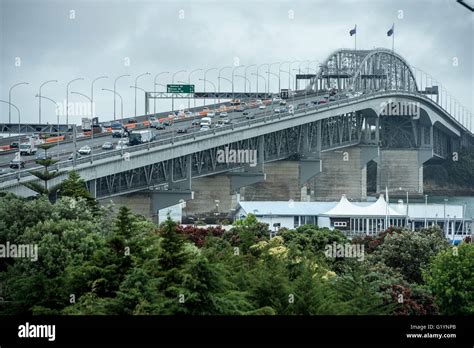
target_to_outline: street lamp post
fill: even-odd
[[[286,72],[281,70],[281,66],[284,64],[289,64],[290,67],[291,63],[290,61],[285,61],[280,63],[279,64],[279,70],[278,74],[279,84],[279,92],[281,92],[281,81],[280,76],[281,78],[281,72]]]
[[[41,94],[42,96],[41,91],[42,87],[47,84],[53,82],[58,82],[58,80],[48,80],[41,84],[39,88],[39,92],[38,95],[40,96],[39,99],[39,124],[41,124],[41,99],[42,101]]]
[[[192,84],[191,83],[191,75],[195,72],[203,71],[203,69],[195,69],[190,72],[189,71],[188,78],[188,85]],[[188,94],[188,111],[190,111],[190,97]],[[194,99],[194,107],[195,105],[195,97]]]
[[[125,74],[118,76],[114,81],[113,94],[114,92],[113,97],[114,98],[113,100],[114,108],[113,106],[114,122],[116,119],[116,95],[120,95],[117,93],[116,92],[116,85],[119,79],[125,77],[129,77],[132,75],[128,74]],[[122,123],[123,121],[123,116],[122,118]],[[106,90],[108,89],[104,89],[102,90]]]
[[[220,85],[221,74],[222,70],[229,68],[232,69],[232,67],[230,66],[226,66],[222,68],[218,71],[218,93],[220,93],[221,92]],[[218,102],[220,105],[220,98],[218,98]]]
[[[156,115],[156,86],[161,84],[156,83],[158,82],[157,81],[158,76],[166,74],[169,74],[169,72],[165,71],[166,72],[161,72],[155,75],[154,80],[154,94],[155,94],[153,99],[154,105],[154,115]]]
[[[244,70],[244,81],[246,81],[247,81],[247,70],[251,67],[257,66],[256,64],[252,64],[247,66],[246,67]],[[246,82],[245,82],[244,91],[245,94],[246,92]],[[251,94],[251,91],[250,92]]]
[[[232,70],[232,94],[234,94],[234,78],[235,70],[246,66],[243,65],[241,65],[234,67]]]
[[[60,125],[59,120],[59,113],[57,110],[57,106],[58,106],[57,102],[52,99],[48,97],[37,95],[36,96],[36,97],[45,99],[50,101],[55,104],[56,108],[57,122],[57,138],[58,152],[57,150],[58,156],[58,161],[60,158],[60,151],[59,132]]]
[[[271,69],[272,65],[280,65],[280,62],[276,62],[274,63],[268,64],[267,77],[268,83],[267,85],[268,89],[267,93],[270,93],[270,79]],[[280,89],[280,82],[279,84],[279,88],[278,92],[280,95],[281,90]],[[279,78],[279,74],[277,77]]]
[[[105,88],[102,88],[102,90],[111,92],[115,95],[119,97],[121,102],[121,116],[122,128],[123,126],[123,99],[121,95],[117,92],[114,90],[109,89]],[[121,143],[120,142],[121,146],[121,155],[123,159],[123,144]],[[123,128],[120,134],[121,136],[120,135],[121,141],[123,138]],[[115,121],[115,118],[114,119]]]
[[[237,74],[234,76],[238,77],[242,77],[240,78],[244,79],[245,85],[246,85],[248,81],[249,84],[249,93],[251,93],[251,81],[244,75],[239,75],[241,74],[237,75]]]
[[[93,105],[93,99],[90,97],[82,93],[72,91],[71,94],[76,94],[81,96],[89,100],[91,107],[91,113],[92,115]],[[93,124],[91,119],[91,121],[91,163],[93,163],[93,139]],[[74,143],[74,154],[73,159],[75,163],[76,160],[77,146],[75,141]]]
[[[66,122],[67,126],[69,125],[69,121],[68,116],[69,118],[69,86],[74,82],[79,80],[83,80],[85,79],[81,77],[72,80],[67,83],[66,92]]]
[[[259,75],[259,70],[262,66],[266,66],[269,67],[269,65],[268,63],[264,63],[257,66],[257,68],[256,73],[254,73],[257,78],[256,79],[256,92],[258,95]],[[265,86],[264,92],[266,91],[266,87]],[[265,84],[266,86],[266,81]],[[253,74],[252,75],[253,77]]]
[[[176,75],[179,73],[186,72],[186,70],[180,70],[178,71],[174,73],[173,72],[172,79],[172,84],[174,84],[174,80]],[[172,112],[174,115],[174,93],[172,93]]]
[[[5,103],[9,105],[9,107],[12,106],[15,108],[18,114],[18,130],[19,128],[18,135],[18,151],[19,161],[21,155],[20,155],[21,133],[20,131],[21,125],[20,111],[18,107],[14,104],[8,101],[0,100],[0,102]],[[20,171],[21,167],[20,163],[18,166],[18,170]]]
[[[264,76],[254,73],[251,73],[252,76],[256,76],[257,84],[257,88],[256,93],[258,96],[258,84],[259,78],[262,78],[265,84],[264,87],[265,85],[264,92],[267,88],[267,81],[266,81]]]
[[[134,99],[135,97],[134,108],[134,116],[137,117],[137,83],[139,78],[143,76],[150,75],[152,75],[148,72],[146,72],[139,75],[135,78],[135,85],[134,83],[135,88],[135,92]]]
[[[424,216],[425,214],[424,223],[424,228],[427,228],[427,204],[428,196],[427,194],[423,195],[425,196],[425,212]]]
[[[30,83],[26,82],[19,82],[21,83],[17,83],[11,86],[9,90],[9,96],[8,100],[9,110],[9,122],[11,125],[11,107],[13,104],[11,102],[11,93],[14,88],[20,85],[27,85]],[[8,134],[11,135],[11,132]],[[19,132],[20,134],[20,131]]]
[[[206,92],[206,81],[208,81],[206,77],[208,72],[209,72],[213,70],[219,70],[216,68],[210,68],[206,70],[205,70],[204,74],[203,79],[198,79],[201,80],[204,82],[204,92]],[[206,98],[204,98],[204,105],[206,105]],[[214,90],[214,94],[216,92],[215,88]],[[214,99],[214,105],[215,103],[215,97]]]

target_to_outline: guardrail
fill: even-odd
[[[410,95],[424,100],[437,107],[444,112],[446,116],[460,127],[470,132],[470,131],[453,117],[439,104],[434,101],[430,98],[417,92],[401,91],[391,90],[393,91],[377,91],[363,94],[359,96],[355,97],[342,98],[322,104],[317,104],[296,110],[295,109],[293,115],[289,112],[268,115],[267,109],[261,112],[257,112],[254,119],[246,120],[205,131],[199,131],[184,135],[179,135],[143,144],[128,147],[125,152],[132,153],[144,150],[148,150],[165,145],[179,143],[188,140],[203,137],[212,134],[216,134],[234,130],[283,118],[292,118],[306,115],[308,112],[334,109],[362,101],[371,99],[375,97],[387,95],[394,96],[402,96]],[[76,160],[76,165],[88,163],[104,159],[118,158],[122,156],[122,150],[114,150],[77,159]],[[0,176],[0,182],[6,181],[23,178],[32,175],[28,172],[41,167],[39,166]],[[50,170],[59,170],[73,167],[72,160],[68,160],[59,162],[49,167]],[[315,95],[308,94],[308,97],[314,97]]]

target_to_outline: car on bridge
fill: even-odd
[[[220,118],[224,118],[228,117],[228,113],[226,112],[221,112],[219,115]]]
[[[207,112],[207,116],[210,117],[214,117],[215,116],[215,112]]]
[[[181,128],[177,130],[178,135],[179,134],[183,134],[188,133],[188,132],[187,128]]]
[[[220,119],[217,124],[216,126],[219,127],[223,127],[230,124],[230,120],[226,118],[224,119]]]
[[[114,149],[114,146],[112,142],[106,142],[102,145],[102,149],[105,150],[110,150]]]
[[[38,152],[35,158],[35,161],[42,160],[52,159],[52,156],[49,152],[47,155],[45,151],[41,151],[39,152]]]
[[[211,129],[209,126],[201,126],[200,131],[207,131]]]
[[[323,104],[327,103],[327,100],[323,99],[322,99],[318,101],[318,104]]]
[[[128,121],[128,124],[136,124],[137,122],[138,121],[134,118],[130,118]]]
[[[120,150],[125,149],[128,147],[128,141],[126,140],[119,140],[116,147],[116,150]]]
[[[20,169],[25,168],[25,162],[21,160],[15,159],[14,159],[9,163],[9,167],[13,169]]]
[[[266,109],[266,105],[262,104],[263,105],[259,105],[259,109]]]
[[[191,126],[196,128],[199,127],[200,127],[201,123],[199,120],[194,120],[193,122],[192,120]]]
[[[92,151],[91,147],[87,145],[86,145],[82,147],[78,150],[79,154],[84,155],[90,155]]]
[[[242,114],[244,115],[246,119],[254,119],[255,117],[256,116],[252,113],[248,111],[246,111]]]
[[[74,158],[74,153],[71,153],[68,158],[68,160],[73,160]],[[82,157],[79,153],[76,153],[76,159],[78,159]]]

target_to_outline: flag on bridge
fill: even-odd
[[[355,27],[352,29],[351,29],[349,33],[350,33],[350,36],[354,36],[352,35],[356,34],[356,24]]]
[[[394,32],[394,24],[393,24],[390,30],[387,31],[387,36],[392,36]]]

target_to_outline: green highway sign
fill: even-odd
[[[167,87],[167,93],[194,93],[194,85],[176,84],[168,84]]]

